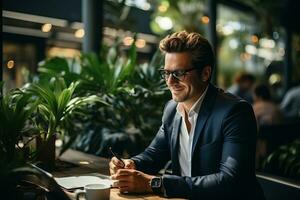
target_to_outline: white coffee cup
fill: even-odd
[[[101,184],[89,184],[84,187],[84,190],[75,190],[76,200],[79,200],[79,197],[82,195],[84,195],[86,200],[109,200],[110,198],[110,187],[109,185]]]

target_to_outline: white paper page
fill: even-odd
[[[111,186],[113,185],[114,180],[107,179],[103,179],[99,177],[95,176],[73,176],[69,177],[55,178],[56,181],[60,186],[65,188],[66,189],[72,189],[84,187],[85,185],[92,184],[103,184]]]

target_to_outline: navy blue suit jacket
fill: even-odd
[[[245,101],[221,90],[210,84],[198,115],[194,136],[192,148],[192,177],[182,177],[178,157],[179,133],[182,120],[181,116],[176,111],[177,103],[172,100],[168,102],[165,108],[162,119],[162,124],[156,136],[148,147],[140,154],[132,158],[135,162],[137,169],[149,174],[157,174],[159,170],[163,168],[167,161],[172,160],[172,175],[163,175],[163,183],[167,197],[180,197],[192,199],[228,199],[263,199],[263,194],[256,180],[255,173],[255,151],[257,130],[255,117],[251,105]]]

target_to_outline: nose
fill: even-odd
[[[174,74],[170,74],[170,75],[166,80],[167,85],[171,85],[178,82],[178,80],[172,75]]]

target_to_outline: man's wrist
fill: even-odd
[[[158,194],[164,194],[165,192],[163,184],[163,177],[156,177],[158,176],[154,177],[156,176],[152,177],[149,184],[151,189],[152,189],[153,193]]]

